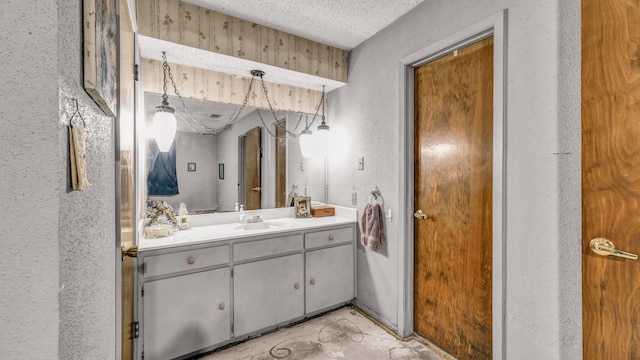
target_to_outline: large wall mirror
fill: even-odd
[[[298,137],[274,138],[269,132],[282,136],[286,133],[285,129],[298,134],[314,116],[290,112],[278,111],[275,116],[269,111],[245,107],[239,120],[228,129],[214,136],[200,134],[201,128],[191,119],[191,115],[200,123],[217,129],[226,123],[239,106],[195,100],[184,100],[190,115],[186,113],[180,99],[169,96],[169,104],[176,109],[178,128],[171,150],[165,153],[159,152],[154,140],[140,136],[139,144],[146,147],[146,171],[142,171],[147,177],[147,200],[167,202],[177,210],[179,203],[184,202],[191,213],[232,212],[236,203],[245,205],[247,210],[286,207],[291,193],[310,196],[314,201],[324,201],[326,188],[326,172],[324,159],[303,158]],[[162,99],[161,95],[145,93],[144,97],[145,119],[150,120]],[[171,163],[175,163],[175,176],[172,173]],[[265,130],[260,114],[270,131]]]

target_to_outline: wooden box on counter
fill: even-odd
[[[326,206],[318,206],[312,208],[312,216],[315,217],[334,216],[335,214],[335,209],[334,207]]]

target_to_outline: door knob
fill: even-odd
[[[433,217],[431,216],[429,216],[423,213],[421,209],[419,209],[414,213],[414,217],[417,219],[421,220],[432,219],[433,221]]]
[[[126,250],[125,246],[121,246],[121,252],[122,258],[122,262],[126,256],[134,258],[137,258],[138,254],[138,247],[136,246],[131,247],[127,249]]]
[[[254,186],[253,191],[261,191],[261,187],[255,187]]]
[[[604,238],[593,238],[590,243],[590,249],[597,254],[605,256],[614,256],[634,260],[638,260],[638,255],[626,252],[616,249],[614,244],[610,241]]]

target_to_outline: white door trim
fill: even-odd
[[[506,47],[507,9],[496,14],[461,31],[401,59],[399,68],[400,87],[399,91],[400,107],[399,133],[401,137],[399,153],[400,173],[398,198],[400,202],[399,223],[397,239],[405,239],[398,242],[398,332],[403,336],[413,335],[413,299],[414,233],[413,229],[414,195],[414,135],[413,131],[414,117],[414,69],[419,66],[454,50],[493,35],[494,39],[494,103],[493,150],[493,185],[492,264],[492,305],[492,347],[493,359],[505,359],[506,340],[505,317],[505,275],[506,254],[505,249],[505,199],[506,187],[505,178],[506,106],[507,102],[506,89]]]

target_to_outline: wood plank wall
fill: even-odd
[[[138,0],[138,30],[140,34],[192,47],[262,63],[343,82],[347,82],[347,52],[343,50],[283,32],[177,0]]]
[[[248,90],[250,78],[186,66],[173,63],[168,63],[181,96],[186,98],[241,105]],[[323,92],[288,85],[265,82],[274,110],[279,110],[309,113],[314,113],[321,98]],[[161,62],[149,59],[142,59],[142,86],[144,91],[159,94],[163,94],[162,85],[163,75]],[[259,79],[255,78],[247,105],[264,109],[268,108]],[[174,96],[174,91],[168,83],[167,93]]]

